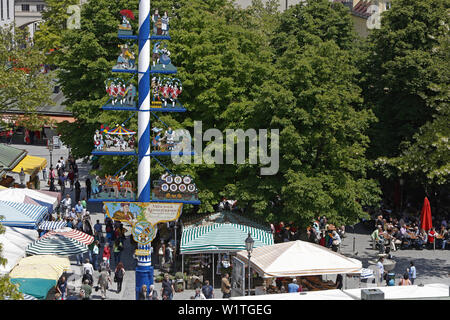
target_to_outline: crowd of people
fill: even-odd
[[[399,218],[394,218],[388,215],[379,214],[376,218],[373,233],[372,231],[371,237],[375,248],[379,250],[380,253],[389,253],[390,251],[394,251],[414,248],[418,250],[429,249],[446,249],[449,237],[449,232],[446,219],[442,219],[440,222],[438,231],[433,227],[428,230],[425,230],[421,227],[420,222],[417,218],[403,217]]]

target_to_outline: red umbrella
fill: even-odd
[[[132,11],[127,9],[124,9],[120,11],[120,13],[122,16],[126,16],[126,17],[131,19],[133,20],[135,19],[134,15]]]
[[[430,230],[432,227],[432,223],[431,210],[429,201],[427,197],[425,197],[423,207],[421,213],[420,220],[421,224],[421,228],[425,230],[426,231]]]

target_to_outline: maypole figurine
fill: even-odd
[[[119,33],[118,31],[119,36],[130,36],[133,34],[132,27],[128,19],[135,20],[134,13],[130,10],[125,9],[120,11],[120,13],[122,16],[122,24],[119,25]]]
[[[121,53],[119,56],[117,60],[117,65],[112,69],[123,70],[136,70],[135,59],[135,55],[133,51],[130,51],[128,44],[123,44],[125,45],[119,45],[117,46],[121,49]]]
[[[151,69],[152,73],[161,73],[163,74],[176,73],[177,71],[176,67],[171,63],[170,57],[171,53],[168,49],[165,43],[163,48],[161,42],[156,42],[153,47],[152,53],[152,67]]]
[[[157,8],[151,18],[153,23],[153,34],[156,35],[161,35],[162,33],[162,20],[160,16],[159,17],[159,12]],[[160,30],[159,34],[158,31],[158,30]]]
[[[169,25],[169,18],[167,12],[168,11],[165,11],[163,17],[161,19],[161,24],[162,34],[163,36],[167,36],[168,35]]]
[[[126,85],[125,81],[119,78],[110,78],[105,81],[105,87],[106,91],[110,97],[111,101],[111,106],[126,107],[136,107],[135,97],[136,95],[136,88],[132,83]]]

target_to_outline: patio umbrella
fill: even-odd
[[[30,255],[49,255],[68,256],[75,255],[86,252],[90,249],[85,244],[78,241],[74,239],[63,236],[64,235],[55,234],[55,235],[43,237],[27,246],[26,253]]]
[[[26,294],[28,296],[33,296],[34,298],[41,299],[45,299],[50,289],[51,289],[57,284],[57,280],[46,279],[38,278],[14,278],[9,280],[11,283],[19,285],[19,290],[24,294],[24,299]],[[29,300],[31,299],[26,299]]]
[[[132,11],[127,9],[124,9],[120,11],[120,13],[122,16],[126,16],[126,17],[131,19],[134,20],[135,18],[135,17]]]
[[[60,275],[58,271],[50,265],[43,264],[41,265],[36,265],[26,264],[24,265],[17,265],[9,274],[10,278],[23,278],[42,279],[53,280],[57,281],[59,279]]]
[[[425,197],[423,207],[422,209],[420,218],[421,228],[425,230],[426,231],[430,230],[432,227],[432,223],[431,210],[429,201],[427,197]]]
[[[60,235],[65,237],[68,238],[76,240],[81,243],[86,245],[90,245],[94,240],[94,237],[90,235],[80,231],[69,228],[67,228],[67,227],[63,229],[50,231],[41,237],[41,238],[45,238],[50,237],[54,235]]]
[[[58,278],[65,272],[70,270],[70,260],[66,257],[60,257],[53,255],[34,255],[36,256],[31,256],[21,259],[18,264],[20,266],[30,265],[37,266],[44,266],[48,265],[55,269],[59,274]]]

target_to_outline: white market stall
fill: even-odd
[[[319,245],[308,242],[297,240],[256,248],[252,251],[250,262],[251,268],[264,278],[281,277],[311,276],[316,275],[339,274],[361,273],[362,267],[362,262],[358,260],[350,258]],[[247,255],[247,251],[236,252],[237,257],[245,263],[248,263]]]
[[[20,228],[11,227],[5,226],[5,233],[0,235],[0,242],[3,247],[2,256],[8,260],[5,266],[0,266],[0,273],[4,274],[10,272],[12,268],[16,265],[18,261],[25,257],[25,252],[26,248],[29,244],[34,242],[38,238],[38,234],[36,230],[31,230]]]
[[[259,295],[243,296],[229,298],[232,300],[283,300],[281,301],[290,300],[354,300],[354,299],[341,290],[335,289],[327,290],[295,293],[271,294]]]
[[[10,188],[8,189],[4,189],[0,190],[0,200],[7,201],[25,203],[29,197],[30,198],[40,205],[47,207],[49,212],[52,213],[54,209],[58,206],[59,203],[57,195],[52,195],[36,190],[23,188]]]

